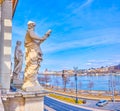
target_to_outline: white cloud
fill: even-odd
[[[94,1],[92,0],[87,0],[85,3],[80,6],[80,8],[82,8],[92,3]]]
[[[87,31],[86,34],[86,36],[92,36],[90,37],[84,37],[86,38],[80,37],[75,40],[75,39],[68,41],[67,39],[67,41],[56,43],[54,40],[52,43],[46,44],[42,47],[45,47],[43,48],[45,52],[52,52],[64,50],[75,48],[80,48],[94,46],[100,45],[104,45],[108,44],[106,45],[110,44],[108,45],[113,44],[120,43],[120,38],[118,34],[120,33],[113,31],[113,29],[106,30],[106,31],[105,33],[105,28],[104,30],[100,30],[95,32],[95,30],[90,34],[92,35],[87,35]],[[95,33],[97,34],[94,34]]]
[[[95,63],[104,63],[109,61],[111,60],[88,60],[88,63],[92,63],[90,64]]]
[[[95,59],[97,60],[94,59],[92,60],[88,60],[86,64],[86,66],[91,67],[95,67],[108,66],[116,65],[120,63],[120,59],[115,60],[117,59],[111,59],[103,60],[99,60]]]
[[[44,53],[49,53],[57,51],[65,50],[75,48],[79,48],[93,46],[99,45],[110,44],[120,43],[120,39],[119,34],[120,36],[119,29],[109,28],[110,29],[95,30],[83,32],[83,33],[82,35],[79,31],[77,32],[72,34],[72,31],[66,36],[70,36],[68,37],[72,39],[71,40],[65,39],[64,41],[62,40],[63,39],[59,40],[59,43],[53,40],[48,43],[50,44],[43,44]],[[14,35],[13,42],[15,44],[16,39],[17,40],[20,40],[24,42],[24,39],[26,31],[25,28],[19,27],[15,27],[14,25],[13,32]],[[38,22],[38,27],[42,26],[47,19],[48,18],[44,19],[40,22]],[[61,38],[65,38],[66,38],[64,34],[59,35],[54,34],[54,30],[53,32],[53,35],[56,36],[55,38],[57,38],[58,35],[59,37],[60,39],[61,37],[59,36],[64,36]],[[50,36],[49,40],[51,38]],[[40,35],[42,34],[37,34]],[[40,29],[36,29],[38,30]],[[39,31],[35,31],[37,32]],[[75,35],[75,39],[74,37]],[[54,38],[53,36],[52,38]],[[12,45],[14,46],[16,45]],[[46,26],[47,28],[47,25]]]
[[[92,3],[94,1],[92,0],[86,0],[86,2],[81,5],[77,6],[79,7],[74,8],[73,13],[77,13],[82,9],[86,7]],[[73,5],[73,7],[74,7],[74,6]]]

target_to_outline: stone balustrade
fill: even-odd
[[[7,92],[3,94],[2,95],[2,100],[5,110],[6,111],[43,111],[44,109],[44,105],[43,101],[44,97],[45,96],[49,93],[47,92],[43,90],[44,91],[32,92],[25,92],[21,90],[20,92],[20,90],[17,92]]]

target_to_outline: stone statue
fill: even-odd
[[[34,29],[36,24],[34,23],[36,22],[29,21],[28,24],[28,29],[26,33],[25,40],[25,48],[26,58],[25,56],[26,65],[24,75],[24,82],[22,88],[23,90],[28,91],[32,90],[33,91],[38,91],[42,90],[42,88],[39,83],[37,79],[37,75],[39,70],[40,64],[40,63],[42,60],[42,53],[40,48],[40,44],[44,42],[49,36],[51,32],[51,30],[48,30],[44,36],[40,38],[39,36],[35,34]]]
[[[13,79],[19,79],[19,73],[20,73],[22,69],[23,59],[23,55],[22,51],[20,47],[21,45],[21,41],[17,41],[16,44],[14,55],[14,66],[13,75]]]

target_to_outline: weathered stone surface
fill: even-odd
[[[28,87],[27,87],[25,91],[30,91],[35,92],[33,91],[37,92],[35,91],[40,91],[44,89],[43,87],[39,85],[40,86]]]
[[[25,103],[25,111],[44,111],[43,97],[42,97],[37,98],[39,97],[33,97],[35,98],[26,98],[25,101],[26,105]]]
[[[43,97],[49,93],[44,91],[38,92],[25,92],[21,90],[22,91],[16,92],[6,92],[6,94],[2,95],[2,100],[4,105],[5,111],[43,111],[44,109],[43,101]]]
[[[17,97],[13,98],[10,98],[10,96],[7,100],[3,101],[4,105],[5,111],[24,111],[24,107],[25,103],[24,98],[19,97],[15,98]]]
[[[1,89],[0,91],[0,111],[4,111],[4,108],[1,97]],[[1,87],[0,86],[0,88],[1,88]]]

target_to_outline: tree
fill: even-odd
[[[64,69],[63,72],[62,77],[63,83],[63,87],[64,93],[66,90],[66,86],[69,81],[69,77],[66,75]]]
[[[78,86],[81,91],[82,84],[81,80],[80,82],[79,80]]]
[[[44,74],[44,77],[42,79],[44,80],[42,80],[45,84],[46,88],[48,85],[48,84],[51,80],[50,76],[48,74]]]
[[[58,90],[59,82],[59,81],[56,77],[55,82],[56,86],[57,84],[57,88]]]
[[[71,82],[70,83],[71,88],[72,90],[75,86],[75,85],[73,81]]]
[[[89,80],[88,87],[90,90],[91,91],[94,86],[94,82],[90,81]]]

